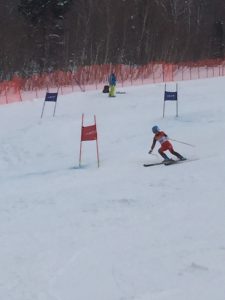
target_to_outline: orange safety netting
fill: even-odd
[[[111,72],[115,73],[117,77],[117,85],[122,86],[163,82],[188,80],[221,76],[225,76],[225,61],[216,59],[217,60],[206,60],[195,62],[189,62],[174,64],[162,62],[153,63],[153,62],[142,66],[132,65],[125,65],[121,64],[115,65],[110,64],[98,65],[93,65],[80,67],[73,71],[57,71],[49,73],[36,74],[26,79],[16,76],[10,81],[6,81],[0,82],[0,104],[5,104],[27,100],[31,100],[35,98],[43,98],[47,91],[56,92],[63,94],[78,90],[84,91],[88,89],[98,88],[100,84],[102,86],[108,82],[108,77]]]

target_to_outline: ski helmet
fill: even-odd
[[[159,127],[157,126],[153,126],[152,128],[152,132],[155,134],[160,131]]]

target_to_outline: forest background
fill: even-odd
[[[0,80],[11,79],[15,73],[26,78],[35,73],[51,72],[56,70],[73,71],[81,66],[99,64],[116,64],[141,65],[151,62],[162,61],[172,63],[195,61],[212,58],[224,59],[224,37],[225,3],[221,0],[110,0],[0,0]]]

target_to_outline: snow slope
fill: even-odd
[[[179,117],[175,118],[175,103],[166,103],[166,118],[162,118],[164,84],[124,88],[126,94],[118,94],[116,98],[109,98],[100,91],[77,93],[59,97],[55,119],[51,116],[53,109],[52,103],[47,103],[44,118],[40,119],[43,100],[0,106],[0,267],[0,299],[9,300],[210,300],[225,300],[225,198],[225,155],[225,99],[224,94],[225,78],[216,78],[209,80],[179,82]],[[172,166],[142,167],[143,163],[160,160],[156,148],[153,155],[148,154],[153,136],[151,130],[152,125],[159,125],[171,138],[195,145],[195,148],[173,141],[174,148],[185,156],[196,160]],[[97,168],[95,142],[87,142],[83,144],[82,168],[79,167],[81,113],[85,113],[85,125],[93,124],[93,115],[96,114],[99,140],[100,168]]]

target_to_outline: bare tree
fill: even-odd
[[[11,78],[15,72],[27,77],[35,72],[42,72],[60,69],[68,70],[76,68],[82,65],[101,64],[108,63],[143,64],[153,61],[165,61],[169,62],[192,61],[209,58],[224,58],[224,35],[225,9],[224,1],[220,0],[120,0],[10,0],[0,0],[0,80]]]

